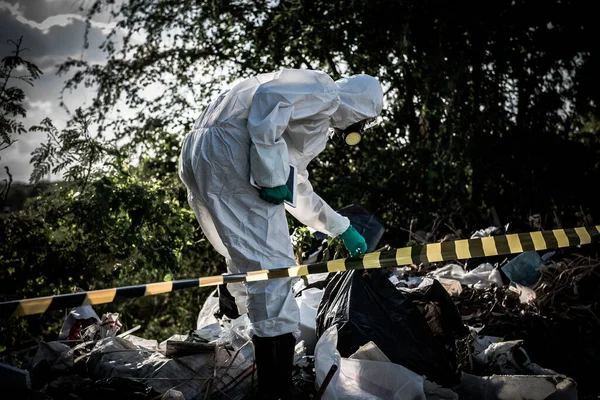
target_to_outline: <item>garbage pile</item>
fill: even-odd
[[[600,260],[575,248],[568,251],[527,252],[497,259],[469,260],[468,266],[456,262],[320,274],[299,278],[293,288],[301,315],[294,370],[295,399],[517,399],[542,400],[599,398],[600,390],[596,377],[600,363]],[[235,301],[225,286],[219,286],[209,296],[199,312],[196,329],[160,342],[134,335],[139,326],[122,333],[117,313],[97,315],[91,306],[75,307],[67,317],[57,341],[39,344],[22,355],[21,369],[13,365],[15,357],[5,356],[0,365],[0,388],[42,399],[180,399],[254,399],[256,374],[247,313],[239,315]],[[367,241],[370,251],[375,251],[384,228],[374,216],[357,206],[342,209]],[[316,232],[314,245],[304,252],[302,262],[318,262],[327,249],[326,237]],[[475,233],[472,237],[508,233],[506,228],[491,227]]]

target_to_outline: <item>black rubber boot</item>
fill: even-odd
[[[292,333],[286,334],[274,337],[260,337],[255,335],[252,340],[254,345],[255,357],[257,370],[258,392],[257,398],[266,400],[291,399],[291,388],[292,384],[291,380],[294,355],[295,339]]]

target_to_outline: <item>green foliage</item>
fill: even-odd
[[[44,296],[70,292],[76,289],[93,290],[216,274],[222,263],[203,238],[192,211],[188,208],[185,189],[174,173],[155,178],[158,163],[141,160],[137,167],[127,162],[127,153],[108,144],[105,140],[91,137],[83,116],[79,111],[65,130],[59,132],[48,119],[42,122],[41,129],[48,133],[48,142],[33,154],[35,169],[31,180],[36,180],[50,168],[56,173],[64,173],[65,181],[29,201],[22,210],[0,216],[0,231],[4,240],[0,243],[0,291],[3,300]],[[194,328],[196,315],[208,290],[192,290],[185,294],[174,293],[159,299],[139,299],[97,307],[98,311],[119,311],[126,328],[141,324],[145,335],[159,337]],[[0,345],[19,343],[30,337],[56,336],[64,318],[59,312],[24,319],[25,323],[13,321],[2,329],[8,342],[3,341]]]
[[[12,51],[12,55],[5,56],[0,63],[0,152],[6,149],[17,141],[16,136],[26,132],[24,125],[19,119],[26,117],[26,110],[22,104],[25,98],[25,93],[19,86],[11,86],[16,81],[20,81],[30,85],[43,73],[37,66],[21,57],[21,55],[26,49],[22,48],[22,37],[16,42],[10,39],[8,42],[14,45],[15,49]],[[4,207],[9,193],[12,182],[12,176],[8,166],[4,166],[8,178],[0,191],[0,207]],[[21,73],[24,69],[26,73]]]
[[[42,74],[42,71],[34,64],[22,58],[22,54],[26,49],[21,48],[22,42],[22,37],[16,42],[10,39],[8,42],[14,45],[15,49],[11,55],[4,57],[0,63],[0,151],[5,149],[12,145],[17,139],[14,137],[26,132],[26,130],[22,123],[15,118],[20,117],[26,117],[26,111],[22,104],[25,98],[25,93],[19,86],[11,86],[12,81],[20,81],[30,85]],[[25,70],[26,74],[19,74],[21,70]]]
[[[140,112],[131,120],[102,124],[135,142],[154,127],[172,126],[184,134],[200,110],[224,83],[284,67],[323,69],[334,77],[363,72],[379,77],[387,91],[383,125],[366,136],[358,149],[328,149],[311,170],[313,186],[335,207],[357,202],[381,217],[392,230],[407,225],[409,220],[432,221],[439,218],[468,230],[492,222],[489,217],[494,211],[503,223],[532,213],[555,214],[566,224],[580,207],[598,213],[591,183],[600,179],[600,143],[596,121],[600,111],[600,82],[594,73],[599,54],[595,39],[600,33],[588,4],[571,1],[552,1],[540,9],[536,1],[498,2],[489,9],[476,4],[429,1],[389,2],[263,1],[183,2],[132,0],[119,7],[106,0],[97,0],[89,12],[90,17],[111,7],[120,18],[118,26],[103,46],[109,60],[106,66],[91,65],[79,60],[69,60],[60,67],[75,74],[66,84],[67,90],[87,82],[100,87],[94,108],[101,122],[121,97]],[[144,95],[149,84],[161,87],[161,98]],[[125,45],[119,46],[115,39],[119,30],[125,30]],[[132,40],[138,34],[145,34],[146,42]]]
[[[212,255],[200,236],[195,218],[189,209],[182,206],[180,198],[186,199],[179,183],[146,179],[134,168],[126,174],[108,174],[92,182],[87,190],[80,192],[75,184],[60,185],[51,193],[33,200],[25,210],[5,215],[0,220],[0,231],[5,239],[0,245],[4,278],[0,280],[0,291],[4,300],[67,293],[77,288],[92,290],[162,281],[168,276],[178,279],[216,273],[216,269],[210,264]],[[129,304],[129,308],[123,310],[124,318],[133,322],[142,322],[148,334],[162,334],[166,331],[186,330],[194,326],[193,310],[198,310],[198,304],[185,308],[180,304],[168,309],[170,316],[157,316],[156,312],[140,314],[140,305]],[[170,298],[189,305],[194,297],[191,292],[187,297]],[[152,305],[156,309],[165,300],[145,300],[145,306]],[[102,308],[111,309],[111,305]]]
[[[78,108],[73,119],[69,121],[67,128],[59,132],[49,118],[45,118],[40,125],[31,127],[31,131],[46,133],[48,140],[32,152],[31,162],[34,168],[30,178],[31,183],[38,183],[50,171],[55,174],[64,171],[64,179],[69,182],[74,182],[80,190],[85,190],[91,175],[98,163],[103,160],[106,165],[110,160],[107,156],[113,157],[119,153],[116,149],[107,148],[97,139],[91,137],[90,131],[89,120],[80,108]]]

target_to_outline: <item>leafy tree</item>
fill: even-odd
[[[587,3],[555,0],[541,6],[535,1],[502,1],[485,8],[474,2],[422,1],[395,2],[381,1],[330,2],[320,1],[204,1],[184,2],[133,0],[119,6],[108,0],[97,0],[89,10],[89,17],[112,7],[119,23],[102,47],[109,59],[105,66],[92,65],[75,58],[61,65],[61,71],[75,73],[65,86],[67,90],[84,83],[99,88],[93,108],[102,126],[137,143],[157,125],[182,137],[207,100],[227,82],[283,67],[323,69],[335,78],[348,74],[366,72],[379,78],[387,90],[383,125],[365,138],[359,149],[344,151],[329,149],[316,164],[312,174],[315,187],[335,206],[358,202],[382,217],[389,227],[401,228],[416,218],[421,225],[440,219],[471,229],[490,221],[492,212],[505,222],[532,213],[557,214],[566,224],[579,208],[598,210],[590,190],[599,177],[599,144],[596,121],[599,111],[599,82],[594,73],[599,55],[595,41],[599,28]],[[124,103],[139,112],[131,120],[106,121],[107,114]],[[146,95],[151,86],[160,87],[160,97]],[[116,40],[124,31],[123,46]]]
[[[78,189],[85,190],[95,167],[106,154],[119,154],[103,146],[101,142],[91,137],[89,128],[89,120],[83,113],[81,109],[77,109],[74,118],[68,123],[68,129],[59,132],[49,118],[45,118],[40,125],[31,127],[31,131],[43,132],[48,136],[48,141],[32,152],[31,163],[35,166],[29,179],[33,183],[37,183],[50,172],[56,174],[61,171],[65,171],[64,180],[74,182]]]
[[[33,155],[34,169],[31,182],[36,183],[49,170],[63,175],[65,180],[54,185],[54,189],[30,200],[22,210],[0,217],[0,229],[3,239],[0,245],[0,286],[1,300],[35,297],[68,293],[76,289],[91,290],[216,274],[224,269],[224,265],[202,238],[192,211],[184,206],[187,194],[176,176],[156,178],[155,163],[141,159],[137,165],[133,165],[126,150],[117,148],[107,140],[90,134],[87,116],[78,110],[65,129],[59,132],[48,119],[33,129],[47,132],[48,140]],[[97,306],[97,312],[118,311],[126,328],[141,324],[145,336],[161,338],[193,328],[199,307],[210,290],[201,289]],[[2,327],[0,346],[14,346],[32,338],[55,338],[64,319],[64,310],[13,320]]]
[[[17,119],[26,117],[26,110],[22,104],[25,98],[25,94],[22,88],[13,85],[13,81],[20,81],[32,86],[34,81],[43,73],[36,65],[22,58],[22,53],[27,49],[22,47],[22,36],[18,41],[8,40],[15,48],[11,55],[4,57],[0,64],[0,151],[5,150],[17,141],[16,136],[26,132],[26,130],[22,122]],[[0,193],[0,206],[3,206],[8,195],[12,181],[12,176],[8,167],[4,167],[9,178],[5,180],[5,184]],[[24,70],[26,73],[19,73]]]

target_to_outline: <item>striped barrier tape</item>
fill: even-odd
[[[600,238],[600,226],[595,226],[511,234],[420,245],[367,254],[362,256],[334,260],[320,263],[234,274],[228,274],[190,279],[146,284],[28,299],[0,302],[0,318],[38,314],[51,310],[70,308],[85,305],[93,305],[109,303],[122,298],[134,298],[165,293],[193,287],[207,287],[236,282],[249,282],[288,277],[297,277],[313,274],[388,267],[485,257],[584,245]]]

